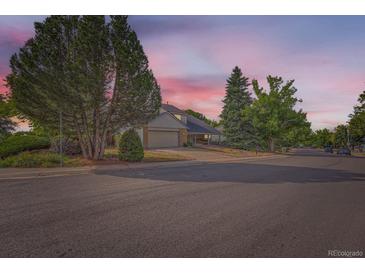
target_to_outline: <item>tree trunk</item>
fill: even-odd
[[[270,152],[274,152],[275,150],[275,145],[274,138],[270,137],[269,140],[269,150]]]
[[[94,150],[93,159],[95,160],[99,160],[100,154],[101,143],[100,132],[100,114],[98,108],[95,112],[94,127],[95,127],[93,139],[94,141]]]
[[[74,123],[76,130],[77,135],[79,143],[81,148],[82,154],[84,158],[88,158],[88,152],[86,150],[86,146],[82,138],[82,136],[80,128],[76,117],[74,117]]]

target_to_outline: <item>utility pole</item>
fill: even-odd
[[[60,167],[63,167],[63,145],[62,138],[63,140],[62,131],[62,110],[60,111],[59,122],[60,122],[59,127],[59,144],[60,160]]]

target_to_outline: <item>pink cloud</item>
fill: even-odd
[[[217,119],[219,114],[219,110],[222,106],[222,101],[224,94],[224,86],[218,86],[214,84],[204,83],[190,79],[183,79],[168,77],[158,77],[158,81],[160,85],[163,101],[164,103],[168,102],[175,105],[180,108],[184,109],[191,108],[197,111],[202,112],[209,117]]]

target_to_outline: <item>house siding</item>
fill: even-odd
[[[179,146],[182,146],[187,143],[188,139],[188,134],[187,129],[179,129]]]

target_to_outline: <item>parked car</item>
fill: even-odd
[[[350,149],[346,148],[340,148],[337,152],[338,155],[351,155],[351,153]]]
[[[333,153],[333,148],[331,146],[327,146],[324,148],[324,152],[331,153]]]

